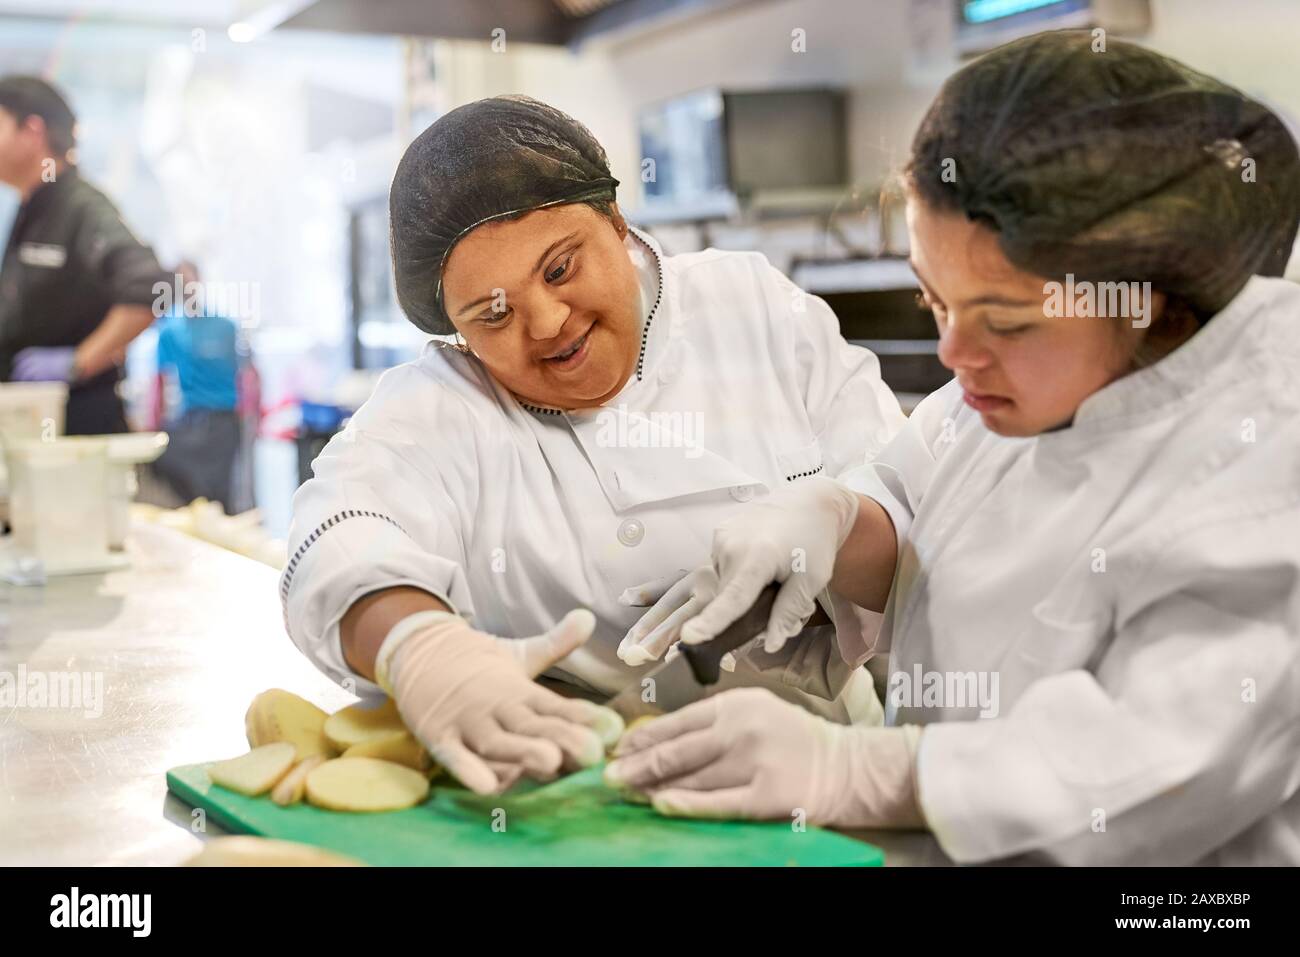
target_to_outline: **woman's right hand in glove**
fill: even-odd
[[[583,644],[590,637],[596,622],[591,612],[581,608],[571,612],[548,632],[528,639],[503,639],[478,631],[459,616],[443,611],[423,611],[406,617],[391,629],[376,659],[376,678],[395,700],[405,724],[441,765],[469,788],[481,794],[501,793],[523,775],[541,781],[553,779],[560,773],[598,764],[622,732],[623,722],[615,712],[587,701],[564,698],[531,680]]]

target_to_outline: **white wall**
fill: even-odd
[[[876,183],[905,160],[913,132],[947,69],[919,69],[911,51],[921,43],[917,30],[934,31],[924,20],[947,14],[950,0],[764,0],[629,38],[588,44],[577,56],[552,48],[513,46],[503,55],[488,52],[487,43],[453,42],[439,79],[449,85],[453,105],[496,92],[525,92],[551,102],[583,120],[606,146],[625,191],[635,185],[638,172],[637,110],[644,105],[706,87],[755,88],[778,85],[834,85],[850,89],[850,168],[857,183]],[[1153,30],[1138,41],[1237,86],[1295,119],[1300,118],[1300,1],[1283,0],[1152,0]],[[804,30],[806,53],[791,50],[794,29]]]
[[[770,0],[691,22],[686,25],[599,48],[610,60],[634,127],[637,108],[701,88],[721,86],[732,90],[759,89],[777,86],[826,86],[850,89],[849,165],[854,181],[874,180],[893,154],[892,130],[908,116],[906,103],[898,120],[900,98],[890,98],[886,123],[864,108],[864,93],[896,85],[906,67],[907,0]]]
[[[1153,31],[1140,42],[1237,87],[1287,113],[1292,123],[1300,118],[1300,4],[1292,0],[1234,0],[1229,4],[1219,0],[1153,0]]]
[[[649,103],[702,87],[721,85],[736,89],[761,88],[776,84],[795,86],[825,84],[864,87],[873,83],[888,83],[903,72],[905,50],[898,41],[905,33],[907,0],[770,0],[727,10],[665,30],[604,47],[613,60],[624,94],[632,106]],[[802,31],[804,51],[793,50],[796,30]]]
[[[626,39],[592,42],[575,55],[564,49],[507,43],[503,51],[493,52],[485,41],[446,41],[439,44],[438,75],[449,108],[485,96],[519,91],[546,101],[583,121],[606,148],[625,203],[636,206],[640,197],[640,160],[636,113],[641,107],[691,91],[720,85],[732,89],[758,89],[776,86],[831,86],[851,89],[850,168],[856,178],[874,178],[895,149],[881,140],[910,119],[910,100],[901,114],[897,110],[906,97],[886,97],[888,109],[862,115],[861,95],[896,85],[904,72],[907,0],[758,0],[754,3]],[[794,51],[795,30],[802,30],[803,52]]]
[[[640,161],[636,119],[620,90],[612,60],[601,52],[589,52],[576,56],[563,48],[508,42],[500,52],[494,52],[488,43],[450,40],[437,42],[435,60],[441,112],[483,97],[520,93],[539,99],[571,115],[586,125],[607,151],[614,176],[622,182],[621,196],[631,187],[635,193]]]
[[[1300,125],[1300,1],[1280,0],[1151,0],[1152,24],[1150,32],[1133,40],[1237,87],[1281,113],[1295,129]],[[892,82],[859,87],[854,140],[863,145],[883,143],[904,156],[913,131],[942,80],[942,75],[915,76],[919,72],[907,69]],[[869,157],[862,167],[867,172],[877,165]]]

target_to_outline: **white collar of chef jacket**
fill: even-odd
[[[629,235],[625,242],[629,249],[629,255],[637,272],[640,295],[640,311],[643,341],[638,358],[638,370],[629,382],[645,381],[654,374],[663,355],[665,342],[669,339],[676,311],[667,304],[670,292],[670,270],[664,267],[664,256],[661,246],[654,238],[637,228],[629,226]]]

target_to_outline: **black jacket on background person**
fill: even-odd
[[[17,212],[0,267],[0,380],[10,380],[14,356],[26,347],[76,346],[97,328],[113,305],[151,305],[156,297],[154,283],[170,283],[150,248],[139,241],[124,224],[116,208],[104,194],[81,178],[74,166],[66,166],[53,181],[37,188]],[[127,431],[122,404],[115,391],[122,371],[117,366],[70,387],[65,431],[70,435]]]

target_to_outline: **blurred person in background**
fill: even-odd
[[[126,346],[153,322],[154,284],[165,277],[153,252],[129,231],[114,205],[101,192],[81,178],[74,161],[75,117],[61,93],[40,78],[14,75],[0,79],[0,180],[18,190],[20,205],[0,263],[0,381],[60,381],[70,385],[65,428],[68,435],[128,432],[123,406],[117,392]]]
[[[199,497],[220,502],[227,513],[232,513],[232,479],[234,462],[241,441],[237,406],[240,363],[237,326],[231,319],[215,314],[203,301],[198,270],[192,262],[183,261],[176,268],[177,281],[186,293],[173,301],[171,309],[159,319],[158,335],[155,425],[166,429],[170,436],[170,444],[154,466],[155,474],[164,480],[186,504]],[[176,409],[164,413],[165,382],[170,376],[179,398]]]

